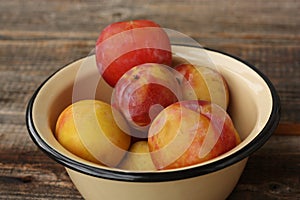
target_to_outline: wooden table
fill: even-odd
[[[247,199],[300,199],[300,86],[300,18],[299,14],[300,6],[300,1],[295,0],[239,1],[195,0],[177,1],[167,0],[137,1],[111,1],[107,0],[91,1],[80,1],[12,0],[8,1],[0,0],[0,199],[83,199],[71,182],[63,167],[48,157],[37,148],[30,138],[26,128],[24,116],[27,102],[39,84],[51,74],[62,66],[76,59],[87,55],[93,48],[100,31],[108,24],[116,21],[145,18],[154,20],[163,27],[174,29],[192,37],[204,46],[227,52],[248,61],[257,67],[268,76],[275,86],[281,99],[282,109],[282,117],[278,128],[275,133],[263,147],[251,156],[244,172],[237,186],[228,199],[232,200]]]

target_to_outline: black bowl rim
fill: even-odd
[[[229,54],[221,51],[209,48],[190,45],[184,45],[180,44],[176,46],[184,46],[196,48],[201,48],[228,56],[246,65],[253,70],[265,81],[269,88],[273,99],[272,110],[269,118],[265,126],[255,138],[243,148],[226,157],[211,163],[204,165],[196,166],[192,168],[184,168],[180,170],[156,172],[135,172],[116,170],[110,170],[105,168],[101,168],[81,163],[63,155],[50,146],[40,137],[33,121],[32,111],[35,99],[41,89],[49,79],[72,62],[59,69],[46,79],[36,90],[28,103],[26,111],[26,125],[31,138],[36,145],[50,157],[59,163],[68,168],[87,175],[100,178],[119,181],[140,182],[158,182],[180,180],[199,176],[214,172],[236,163],[247,157],[257,150],[269,139],[279,123],[280,117],[280,100],[275,88],[269,79],[260,71],[254,66],[238,57]]]

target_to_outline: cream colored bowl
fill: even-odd
[[[126,200],[135,200],[139,199],[148,200],[181,200],[185,199],[194,200],[205,199],[214,200],[225,199],[232,191],[237,183],[250,155],[264,144],[277,126],[279,120],[280,102],[273,85],[264,75],[253,66],[239,59],[221,52],[192,46],[172,45],[172,52],[194,63],[213,65],[223,74],[229,85],[231,102],[228,110],[241,137],[242,141],[236,148],[212,160],[196,165],[184,168],[171,170],[135,172],[100,166],[84,160],[74,155],[61,146],[55,138],[53,132],[57,118],[61,111],[75,101],[88,98],[94,98],[110,102],[110,96],[112,89],[101,80],[98,73],[93,55],[76,61],[60,69],[46,80],[36,91],[28,104],[27,115],[27,126],[33,141],[52,158],[65,167],[74,184],[85,199]],[[205,59],[201,59],[202,55],[206,55]]]

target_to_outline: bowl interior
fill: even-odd
[[[221,159],[242,149],[259,134],[266,124],[270,116],[272,109],[272,95],[268,86],[262,77],[257,74],[254,70],[242,62],[224,54],[214,51],[194,47],[178,46],[174,45],[171,50],[177,55],[184,58],[192,63],[206,65],[211,65],[223,74],[228,84],[230,92],[230,100],[229,113],[233,120],[235,126],[241,136],[242,142],[236,147],[230,151],[216,158],[198,165],[204,165]],[[74,155],[61,146],[55,138],[53,133],[58,116],[65,108],[73,102],[83,99],[96,99],[105,101],[109,103],[112,90],[101,78],[98,72],[95,61],[95,57],[92,55],[74,62],[66,66],[58,71],[47,80],[39,89],[34,99],[32,109],[32,118],[34,126],[40,137],[48,146],[64,156],[81,163],[94,167],[107,169],[111,170],[111,168],[103,167],[84,160]],[[208,58],[203,64],[203,59],[198,59],[204,55]]]

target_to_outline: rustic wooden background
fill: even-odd
[[[78,58],[88,55],[93,48],[100,31],[107,25],[116,21],[136,19],[150,19],[155,21],[163,27],[179,31],[192,37],[204,46],[224,51],[237,56],[253,64],[269,77],[275,86],[281,99],[282,107],[282,117],[277,131],[264,146],[250,157],[248,164],[235,190],[228,199],[232,200],[245,199],[300,199],[300,87],[300,0],[253,0],[231,1],[205,0],[154,0],[150,1],[114,0],[83,1],[79,0],[30,0],[26,1],[18,0],[0,0],[0,199],[83,199],[71,182],[63,167],[49,158],[36,147],[30,138],[25,125],[25,116],[26,104],[39,84],[51,74],[64,65]]]

